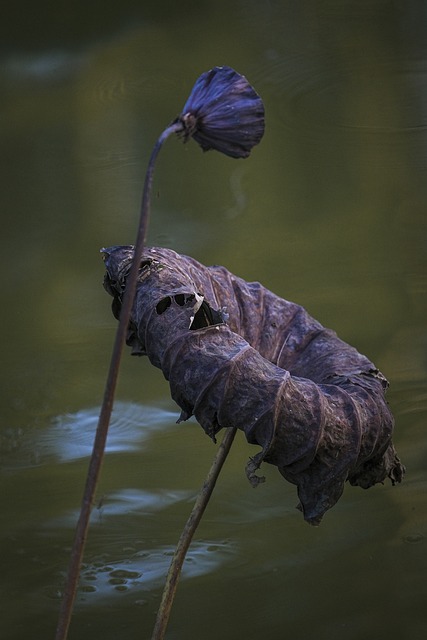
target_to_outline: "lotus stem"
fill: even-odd
[[[166,629],[168,623],[173,602],[182,567],[189,546],[213,491],[220,472],[232,445],[237,429],[234,427],[228,427],[225,433],[204,483],[197,497],[192,510],[183,530],[176,548],[167,576],[160,606],[157,615],[156,621],[151,640],[163,640]]]
[[[155,163],[159,152],[167,138],[172,134],[182,131],[183,125],[179,122],[175,122],[165,129],[158,139],[152,151],[146,172],[141,203],[139,223],[135,245],[135,253],[127,281],[118,325],[114,343],[95,437],[78,521],[71,556],[59,617],[55,640],[65,640],[68,634],[86,540],[90,516],[103,459],[106,442],[113,406],[122,352],[126,337],[129,320],[134,298],[141,259],[143,252],[149,224],[151,196]]]

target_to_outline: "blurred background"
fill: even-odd
[[[373,360],[391,382],[388,398],[396,419],[395,444],[408,472],[402,486],[380,485],[366,492],[351,486],[317,529],[306,525],[296,508],[296,490],[265,464],[266,483],[254,491],[245,478],[244,463],[256,452],[239,433],[187,558],[166,638],[292,638],[417,640],[426,636],[427,556],[426,468],[427,358],[426,294],[427,288],[427,8],[425,2],[396,0],[222,0],[67,2],[3,2],[0,11],[1,278],[2,340],[0,444],[2,569],[0,578],[2,639],[45,639],[53,636],[116,326],[103,285],[102,246],[134,243],[144,172],[153,143],[166,125],[179,114],[198,75],[216,65],[228,65],[245,75],[265,100],[267,133],[248,160],[234,160],[214,152],[203,154],[196,144],[169,140],[158,159],[149,243],[188,253],[205,264],[219,263],[248,280],[258,280],[281,296],[304,305],[311,314]],[[144,359],[124,355],[105,461],[94,509],[70,639],[150,638],[170,557],[216,450],[195,422],[175,425],[178,414],[163,376]]]

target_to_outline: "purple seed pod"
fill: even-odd
[[[180,116],[174,121],[182,124],[184,141],[192,138],[202,147],[203,151],[214,149],[234,158],[244,158],[248,157],[253,146],[259,143],[264,133],[264,106],[262,100],[245,78],[230,67],[215,67],[198,78]]]

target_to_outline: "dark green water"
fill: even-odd
[[[378,486],[366,492],[350,486],[319,528],[310,528],[295,509],[296,493],[272,468],[264,467],[268,482],[254,492],[245,478],[244,465],[255,450],[238,436],[187,558],[168,631],[167,638],[275,640],[279,638],[419,640],[426,634],[427,454],[425,431],[427,408],[427,9],[423,2],[348,1],[189,1],[183,2],[47,3],[2,6],[0,68],[2,368],[0,433],[1,515],[0,619],[2,640],[45,639],[53,636],[116,324],[102,286],[101,246],[134,242],[143,174],[156,135],[179,113],[198,74],[218,64],[227,64],[245,74],[265,100],[267,129],[264,140],[247,161],[237,161],[170,140],[159,158],[149,242],[195,256],[201,262],[222,264],[248,280],[257,279],[282,296],[303,304],[317,319],[369,356],[390,380],[389,400],[396,418],[395,444],[408,470],[404,484]],[[174,424],[178,415],[161,372],[125,353],[114,415],[87,546],[81,586],[69,638],[82,640],[150,638],[170,557],[216,449],[196,423]]]

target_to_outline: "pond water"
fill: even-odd
[[[402,486],[381,485],[367,491],[350,487],[317,529],[306,525],[297,509],[295,489],[264,464],[267,482],[254,492],[243,473],[247,458],[256,452],[239,433],[187,557],[167,633],[167,638],[280,638],[420,640],[427,632],[427,445],[425,435],[427,407],[427,179],[427,8],[418,2],[261,0],[140,3],[125,0],[92,8],[83,2],[2,7],[0,64],[2,176],[2,365],[0,441],[2,566],[0,582],[1,637],[7,640],[53,637],[115,330],[109,298],[102,289],[103,269],[100,247],[134,242],[144,172],[154,140],[181,109],[197,76],[214,65],[228,64],[247,76],[266,102],[266,135],[248,160],[238,161],[170,139],[158,160],[149,244],[170,247],[208,264],[221,264],[248,280],[258,280],[278,294],[305,306],[311,314],[371,358],[391,382],[388,398],[396,419],[395,444],[408,472]],[[69,635],[70,639],[150,638],[170,557],[216,450],[195,421],[176,425],[178,414],[162,374],[146,361],[124,353],[115,408],[85,554],[80,587]]]

